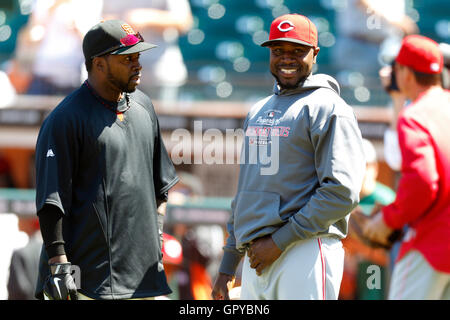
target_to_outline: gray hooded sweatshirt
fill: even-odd
[[[353,111],[339,95],[339,86],[335,79],[325,74],[310,75],[298,89],[282,90],[275,84],[274,94],[256,103],[249,112],[244,124],[245,137],[242,149],[238,189],[232,204],[232,214],[227,226],[229,236],[224,247],[224,255],[218,272],[234,274],[247,246],[252,240],[270,234],[276,245],[282,250],[295,241],[320,237],[329,237],[344,238],[347,233],[348,214],[358,204],[365,168],[361,134]]]

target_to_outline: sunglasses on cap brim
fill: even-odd
[[[120,49],[123,48],[132,46],[138,44],[136,43],[144,42],[144,38],[142,36],[138,31],[136,34],[129,34],[126,36],[120,39],[121,44],[108,49],[101,52],[92,56],[91,55],[91,59],[102,56]]]

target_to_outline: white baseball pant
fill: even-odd
[[[287,247],[276,261],[270,266],[265,268],[259,277],[251,266],[247,254],[243,264],[242,277],[241,300],[318,300],[337,299],[343,274],[344,258],[344,250],[339,239],[328,237],[296,241]]]
[[[430,265],[420,252],[413,250],[408,253],[399,261],[395,264],[392,276],[388,299],[393,300],[450,300],[450,274],[437,271]]]

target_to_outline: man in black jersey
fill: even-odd
[[[39,133],[36,148],[36,203],[44,244],[40,259],[39,276],[36,291],[36,298],[61,299],[124,299],[149,298],[170,293],[163,267],[160,236],[162,216],[158,212],[167,200],[167,191],[179,181],[172,163],[162,141],[157,117],[150,98],[136,88],[140,81],[139,53],[156,46],[145,42],[125,21],[109,20],[97,24],[85,36],[82,45],[89,77],[83,85],[65,98],[46,118]],[[79,268],[81,284],[77,287],[71,274],[74,264]]]

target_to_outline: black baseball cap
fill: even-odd
[[[135,32],[131,26],[122,20],[106,20],[108,21],[103,21],[92,27],[85,35],[83,41],[83,52],[86,60],[106,54],[130,54],[140,52],[157,47],[155,44],[145,42],[139,32]]]

